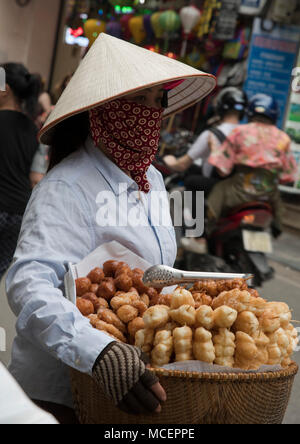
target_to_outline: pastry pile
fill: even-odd
[[[145,328],[143,316],[149,307],[158,301],[163,302],[168,302],[168,297],[162,296],[153,288],[146,287],[142,281],[144,273],[141,269],[131,269],[126,263],[111,260],[105,263],[102,268],[96,268],[92,270],[86,278],[76,279],[77,307],[84,317],[89,318],[91,325],[95,328],[108,334],[114,338],[125,343],[135,344],[135,335],[138,330]]]
[[[198,281],[189,290],[179,287],[171,294],[162,294],[155,289],[146,287],[142,280],[144,272],[139,269],[131,269],[125,262],[109,261],[100,268],[95,268],[87,277],[76,280],[77,306],[81,313],[88,318],[93,327],[108,334],[118,341],[135,345],[150,356],[152,367],[158,368],[173,362],[196,360],[217,365],[246,370],[257,370],[263,365],[280,365],[285,368],[290,365],[293,352],[298,343],[297,331],[291,323],[292,316],[289,307],[284,303],[268,302],[260,297],[257,291],[249,288],[246,281],[242,279],[226,281]]]
[[[171,297],[170,305],[157,305],[148,309],[143,316],[145,328],[137,331],[135,345],[139,347],[151,357],[152,366],[158,368],[173,362],[196,360],[216,365],[247,370],[257,370],[264,365],[280,365],[285,368],[291,364],[291,357],[298,342],[297,332],[291,323],[292,316],[289,307],[284,303],[269,302],[259,297],[257,292],[247,288],[247,283],[235,280],[224,283],[209,282],[203,283],[199,282],[189,291],[183,288],[178,288]],[[222,289],[222,285],[228,289],[217,295],[218,287]]]

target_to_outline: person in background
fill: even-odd
[[[212,165],[207,162],[211,152],[211,142],[215,145],[220,145],[239,124],[245,113],[247,105],[247,97],[245,93],[238,88],[230,87],[224,89],[218,96],[216,100],[215,111],[222,121],[216,128],[212,128],[207,130],[202,133],[190,149],[186,155],[178,159],[173,156],[165,156],[164,161],[168,167],[177,172],[186,172],[190,169],[185,179],[185,186],[187,190],[194,191],[204,191],[207,196],[216,183],[221,179]],[[199,165],[199,160],[202,165],[202,170],[198,167],[194,168],[193,165]]]
[[[273,206],[274,214],[273,235],[278,236],[282,230],[282,215],[283,211],[278,184],[294,182],[297,172],[297,165],[290,148],[291,141],[288,135],[276,127],[280,112],[278,104],[273,97],[263,94],[257,94],[250,100],[248,112],[250,123],[236,128],[221,146],[215,145],[212,149],[212,153],[209,159],[209,163],[216,168],[221,176],[225,177],[230,175],[235,167],[236,171],[232,177],[216,185],[207,200],[208,214],[207,234],[211,232],[221,215],[231,209],[248,202],[259,201],[264,201],[269,203]]]
[[[208,159],[211,153],[211,145],[220,146],[237,126],[244,117],[248,102],[246,94],[240,89],[234,87],[230,87],[222,90],[217,97],[215,103],[215,114],[221,119],[220,124],[207,130],[202,133],[191,148],[186,155],[178,159],[173,156],[166,156],[164,160],[168,167],[178,172],[187,172],[183,182],[186,189],[193,192],[193,200],[190,218],[196,218],[197,191],[204,191],[206,198],[217,183],[222,179],[214,167],[208,163]],[[187,238],[185,237],[180,240],[181,245],[184,249],[197,254],[203,254],[207,252],[207,244],[205,238]]]
[[[38,100],[38,114],[36,120],[35,118],[35,122],[39,130],[41,129],[47,119],[47,118],[54,108],[50,94],[46,91],[45,86],[45,81],[40,74],[36,74],[36,76],[39,80],[40,84],[40,94]]]
[[[44,178],[47,173],[49,167],[49,163],[50,147],[46,145],[40,143],[37,151],[34,157],[33,162],[31,167],[30,178],[32,188],[33,188]]]
[[[31,194],[30,171],[34,156],[38,148],[37,129],[33,121],[36,115],[38,97],[40,92],[40,84],[38,78],[30,73],[22,64],[9,63],[2,66],[6,74],[6,91],[0,91],[0,243],[1,247],[0,254],[0,279],[1,279],[12,260],[17,243],[23,215]]]

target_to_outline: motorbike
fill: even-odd
[[[220,220],[216,229],[212,235],[208,238],[209,251],[216,256],[223,259],[232,271],[249,273],[253,275],[252,285],[256,287],[260,287],[274,276],[274,269],[268,264],[267,254],[272,252],[272,237],[270,232],[273,219],[273,211],[271,206],[266,202],[250,202],[232,210],[230,214]]]

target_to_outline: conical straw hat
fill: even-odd
[[[147,88],[181,79],[186,80],[169,92],[169,107],[165,110],[164,117],[177,113],[193,105],[208,95],[216,87],[216,80],[214,76],[202,72],[175,60],[102,33],[95,42],[81,63],[48,119],[40,132],[40,141],[50,146],[54,127],[60,122],[76,114],[86,111],[110,101]]]

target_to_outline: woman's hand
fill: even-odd
[[[166,393],[158,381],[157,377],[147,369],[148,357],[138,348],[121,343],[113,342],[100,354],[93,369],[93,377],[100,385],[109,398],[112,399],[116,406],[127,413],[132,414],[149,414],[154,412],[159,413],[161,410],[161,402],[166,402]]]

